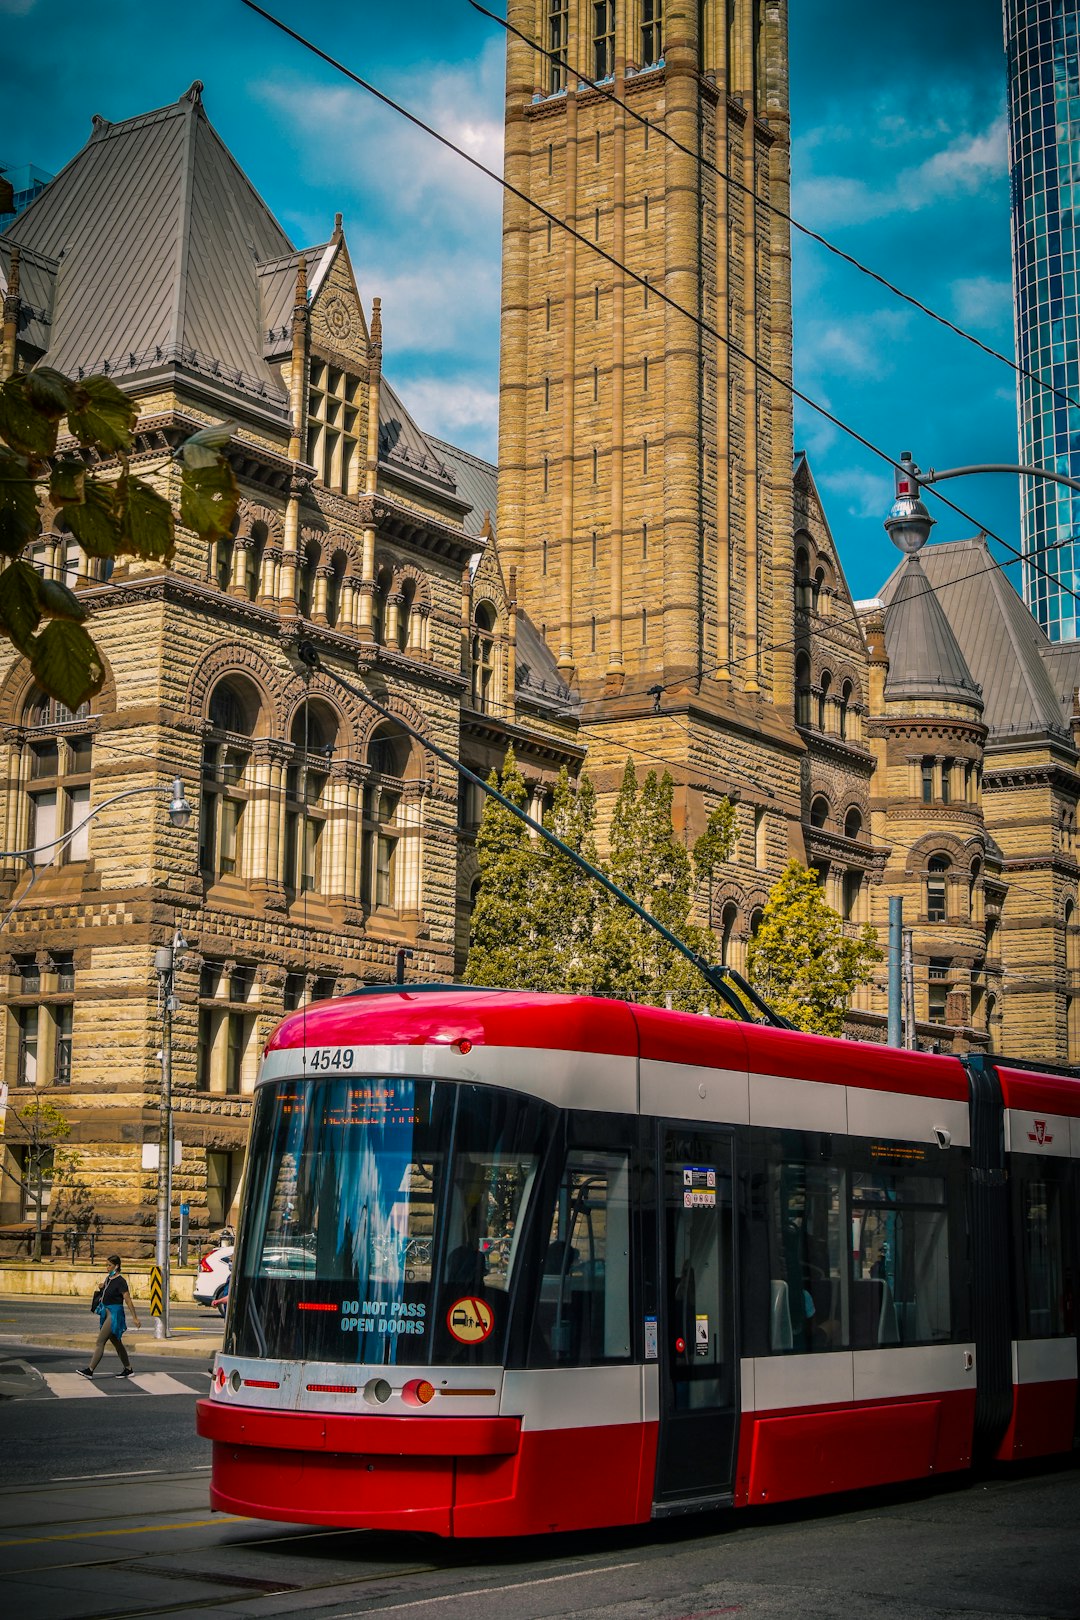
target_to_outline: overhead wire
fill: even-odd
[[[509,21],[474,0],[467,1],[473,9],[518,39],[546,61],[556,65],[624,111],[639,124],[643,125],[722,180],[752,199],[755,205],[778,217],[794,229],[932,320],[1068,405],[1080,409],[1080,401],[987,343],[939,312],[812,228],[772,201],[763,197],[735,175],[689,148],[664,128],[641,114],[615,92],[608,81],[594,79],[571,65],[567,57],[548,49]]]

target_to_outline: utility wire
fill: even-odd
[[[799,388],[794,383],[742,349],[738,344],[599,245],[452,141],[441,132],[252,0],[242,0],[243,4],[357,86],[477,170],[584,247],[664,303],[758,373],[780,387],[883,462],[897,470],[904,470],[895,458]],[[975,529],[980,530],[1072,598],[1080,602],[1080,593],[1048,574],[1032,556],[1026,556],[934,486],[927,486],[929,493]]]
[[[1068,405],[1080,409],[1080,401],[996,349],[890,281],[883,275],[796,218],[778,205],[760,196],[736,176],[686,146],[664,128],[643,116],[616,94],[607,82],[595,80],[571,65],[559,52],[547,50],[543,45],[475,0],[467,0],[474,10],[520,40],[542,58],[563,70],[622,109],[639,124],[645,126],[731,186],[749,196],[755,204],[781,219],[793,228],[937,323]]]

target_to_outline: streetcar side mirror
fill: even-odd
[[[934,1126],[934,1134],[938,1147],[943,1150],[948,1148],[951,1144],[952,1139],[950,1130],[940,1126]]]

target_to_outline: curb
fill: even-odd
[[[191,1333],[161,1341],[137,1335],[132,1339],[130,1332],[125,1335],[125,1346],[132,1356],[170,1356],[200,1355],[221,1349],[222,1341],[220,1336]],[[36,1347],[68,1349],[74,1352],[90,1353],[96,1342],[97,1335],[61,1335],[45,1333],[36,1333],[25,1336],[0,1335],[0,1347]]]

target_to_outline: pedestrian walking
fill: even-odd
[[[77,1369],[80,1376],[91,1379],[103,1355],[106,1345],[111,1343],[122,1363],[118,1377],[132,1377],[134,1370],[122,1341],[127,1325],[125,1307],[129,1307],[136,1327],[142,1328],[127,1283],[121,1272],[122,1261],[120,1255],[109,1255],[109,1273],[95,1296],[97,1300],[96,1309],[101,1325],[89,1366]]]

